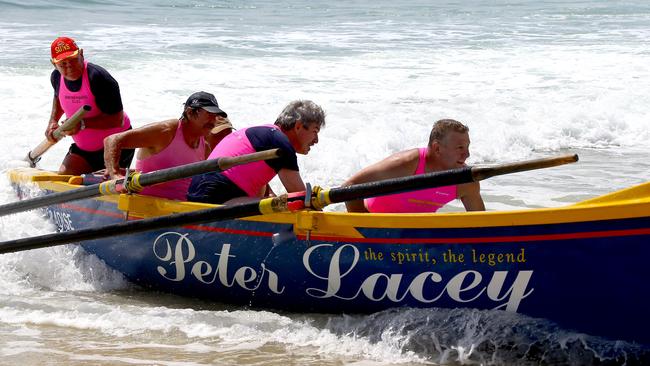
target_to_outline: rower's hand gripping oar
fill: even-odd
[[[118,194],[127,191],[140,191],[143,187],[214,171],[223,171],[237,165],[280,157],[281,151],[278,149],[273,149],[234,157],[223,157],[160,170],[147,173],[134,172],[125,179],[112,180],[64,192],[60,192],[20,201],[14,202],[0,206],[0,216],[1,216],[69,201],[95,197],[103,195]]]
[[[48,150],[60,140],[66,136],[66,132],[73,130],[82,120],[85,113],[91,110],[90,105],[84,105],[74,114],[60,125],[52,134],[52,135],[56,141],[51,141],[46,139],[28,153],[25,160],[29,162],[30,167],[34,168],[44,153]]]
[[[129,221],[97,228],[89,228],[8,241],[0,242],[0,254],[54,246],[94,239],[138,233],[152,230],[233,219],[258,215],[297,210],[307,206],[321,209],[327,204],[361,199],[374,196],[454,184],[468,183],[499,175],[556,166],[577,161],[578,155],[568,155],[555,158],[541,159],[487,167],[469,167],[452,170],[425,174],[324,190],[316,187],[314,194],[303,192],[258,200],[249,203],[219,206],[214,208],[169,215],[155,218]]]

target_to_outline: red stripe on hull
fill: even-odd
[[[473,244],[501,242],[557,241],[579,239],[599,238],[629,236],[650,235],[650,228],[644,228],[642,229],[612,230],[555,234],[508,236],[473,237],[447,238],[358,238],[312,235],[309,237],[313,240],[326,241],[343,241],[353,243],[404,244],[448,244],[452,243],[467,244]],[[185,225],[184,227],[191,230],[222,233],[260,237],[272,237],[274,233],[268,232],[235,229],[214,227],[199,225]],[[123,218],[123,215],[108,211],[89,209],[81,206],[69,204],[61,204],[62,207],[81,212],[117,218]],[[306,240],[306,235],[297,235],[298,239]]]

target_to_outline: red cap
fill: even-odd
[[[78,47],[73,39],[66,37],[59,37],[52,42],[51,47],[51,59],[53,63],[57,63],[67,58],[72,57],[77,55],[79,51]]]

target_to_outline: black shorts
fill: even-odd
[[[188,201],[208,203],[221,204],[231,199],[239,197],[245,197],[249,195],[225,176],[216,171],[199,175],[193,177],[189,187],[187,197]]]
[[[74,154],[80,156],[90,165],[92,173],[99,170],[105,169],[104,158],[104,149],[99,150],[95,151],[87,151],[80,149],[74,142],[69,149],[68,154]],[[119,162],[119,166],[122,168],[126,168],[130,167],[132,161],[134,156],[135,149],[125,149],[121,151]]]

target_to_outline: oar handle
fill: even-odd
[[[60,140],[65,137],[65,133],[75,128],[81,121],[86,112],[90,111],[91,107],[88,105],[84,105],[76,112],[72,116],[66,120],[53,132],[54,142],[47,139],[43,140],[38,146],[33,149],[27,154],[26,159],[29,163],[33,169],[41,158],[41,156]]]

